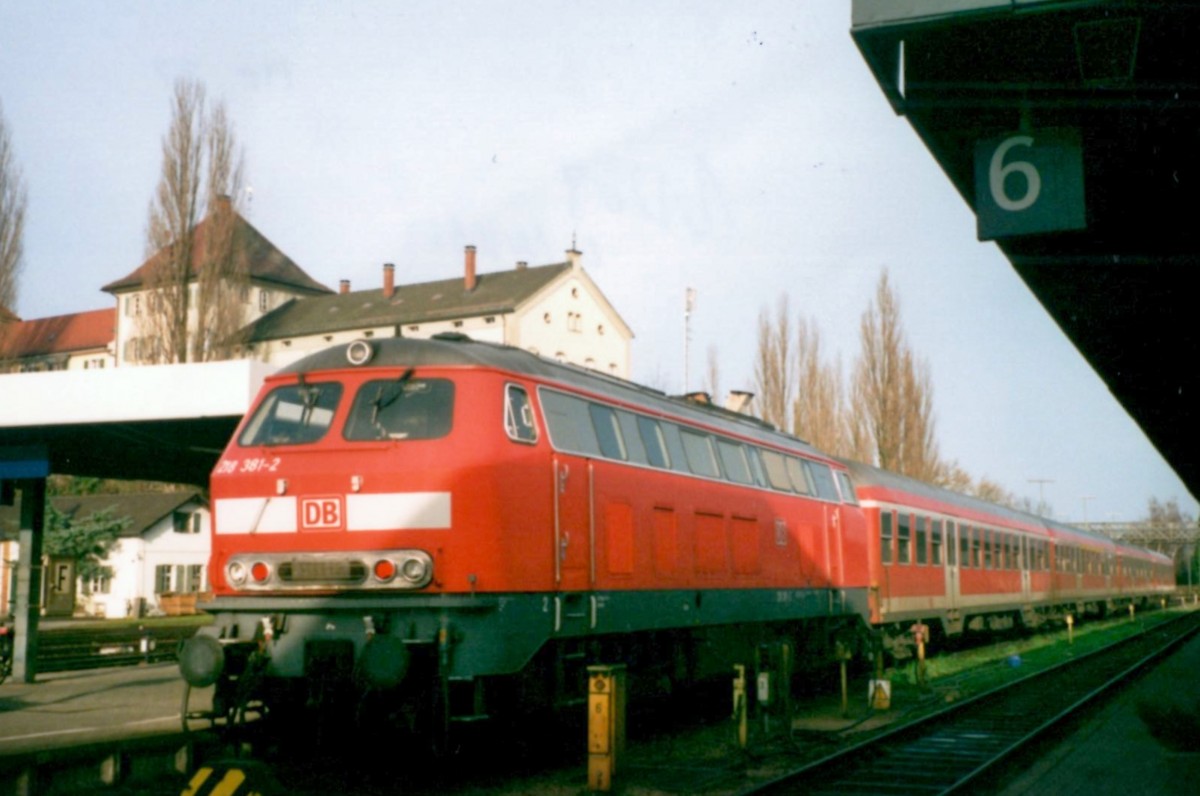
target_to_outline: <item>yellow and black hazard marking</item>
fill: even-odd
[[[277,781],[261,765],[247,764],[248,760],[228,763],[217,763],[203,766],[195,772],[181,796],[271,796],[280,792]]]

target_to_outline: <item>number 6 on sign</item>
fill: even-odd
[[[1041,178],[1033,162],[1013,160],[1005,165],[1004,161],[1010,149],[1016,146],[1033,147],[1034,140],[1031,136],[1019,135],[1007,139],[997,147],[991,159],[988,182],[993,200],[1001,209],[1014,212],[1025,210],[1036,202],[1041,191]],[[1013,173],[1024,175],[1026,187],[1024,194],[1019,198],[1010,198],[1006,191],[1006,178]]]
[[[1019,132],[979,141],[975,151],[975,205],[979,240],[1086,228],[1081,138],[1079,132],[1072,129],[1056,128],[1026,132]]]

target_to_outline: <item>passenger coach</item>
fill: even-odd
[[[1174,566],[1168,557],[1067,525],[932,486],[859,463],[845,462],[853,478],[869,529],[870,621],[882,630],[886,641],[901,655],[911,642],[911,625],[920,622],[945,635],[957,635],[968,629],[1004,629],[1018,625],[1033,628],[1045,621],[1086,614],[1102,615],[1119,608],[1162,598],[1174,589]]]

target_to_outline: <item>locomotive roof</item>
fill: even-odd
[[[374,355],[364,367],[430,367],[434,366],[485,367],[511,372],[638,406],[645,411],[685,419],[778,446],[782,446],[824,458],[833,459],[800,439],[778,431],[771,425],[751,416],[681,398],[671,397],[659,391],[605,373],[551,360],[512,346],[473,340],[464,334],[440,334],[430,339],[406,338],[382,338],[368,341],[374,349]],[[345,355],[351,343],[331,347],[307,356],[280,370],[280,374],[353,369]]]

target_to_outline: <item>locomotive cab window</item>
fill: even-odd
[[[505,430],[510,439],[518,442],[533,443],[537,441],[537,429],[531,404],[526,389],[511,383],[506,389],[505,411],[504,418]]]
[[[454,400],[454,383],[445,379],[413,379],[411,369],[396,379],[376,380],[365,383],[356,394],[344,432],[345,439],[352,441],[385,440],[425,440],[443,437],[450,432]]]
[[[292,445],[313,443],[321,439],[329,429],[342,394],[342,384],[335,382],[309,384],[301,383],[277,387],[264,398],[239,437],[239,444],[243,446],[270,445]]]

